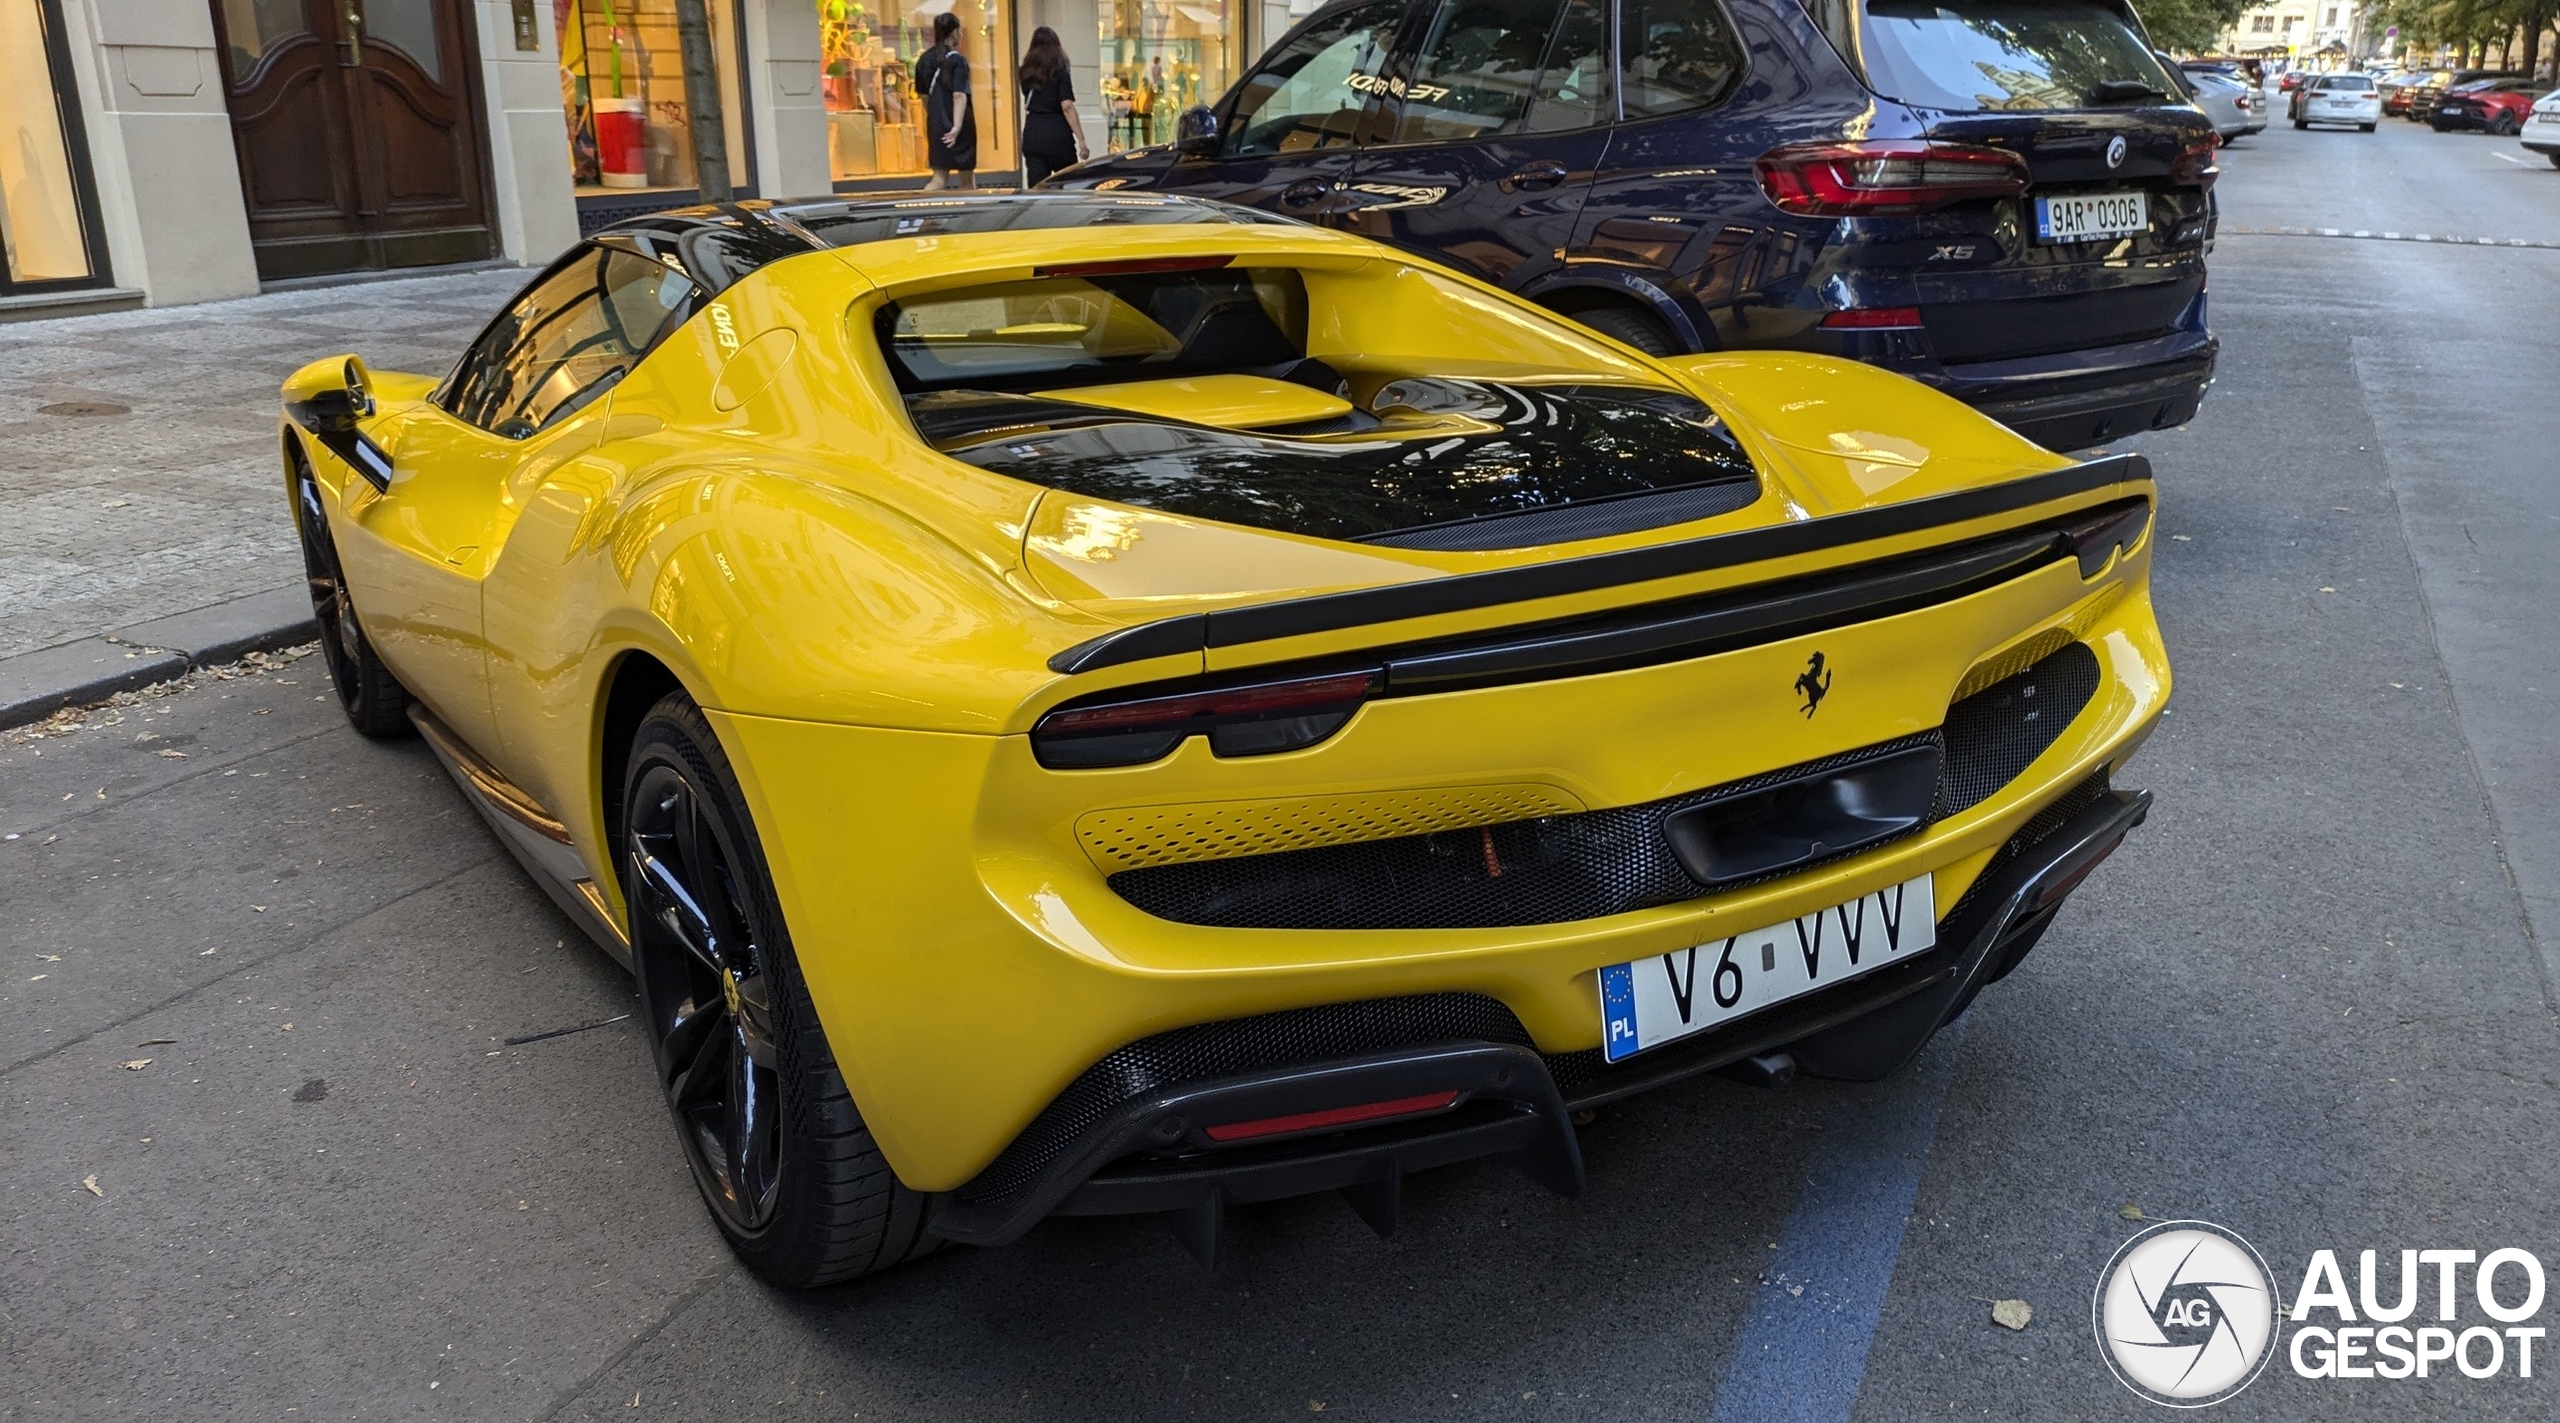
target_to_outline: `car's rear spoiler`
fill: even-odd
[[[1050,670],[1072,675],[1142,660],[1553,597],[1710,571],[1977,520],[2074,496],[2150,481],[2151,469],[2142,455],[2125,453],[1999,484],[1833,516],[1573,559],[1172,617],[1120,629],[1066,648],[1047,659]]]

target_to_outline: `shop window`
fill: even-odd
[[[915,84],[915,63],[932,45],[932,23],[946,9],[961,20],[960,47],[971,73],[971,106],[977,110],[977,173],[983,183],[1012,183],[1022,109],[1014,85],[1019,46],[1008,7],[993,0],[929,0],[918,6],[903,0],[818,0],[830,171],[836,181],[927,177],[924,98]]]
[[[93,285],[103,277],[95,252],[96,235],[78,141],[77,110],[69,101],[69,76],[60,37],[60,14],[48,0],[0,0],[0,251],[5,251],[5,265],[0,265],[0,294],[30,288]]]
[[[580,197],[641,190],[684,190],[697,184],[674,0],[552,0],[559,46],[562,101],[569,120],[573,178]],[[731,183],[742,190],[749,182],[733,14],[727,0],[708,0],[717,80],[721,97]]]
[[[1212,103],[1226,92],[1241,64],[1238,0],[1103,0],[1099,13],[1102,104],[1110,122],[1109,146],[1115,150],[1171,142],[1177,117],[1185,108]]]

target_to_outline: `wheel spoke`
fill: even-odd
[[[669,1097],[679,1115],[689,1116],[703,1108],[719,1103],[731,1077],[731,1061],[738,1055],[736,1033],[722,1030],[726,1023],[709,1024],[699,1048],[686,1068],[670,1077]],[[726,1019],[725,1009],[706,1008],[706,1016]]]
[[[661,1038],[662,1079],[670,1088],[691,1071],[714,1038],[723,1034],[728,1028],[725,1000],[715,997],[710,1000],[690,999],[676,1009]]]
[[[635,834],[634,879],[655,906],[655,917],[693,959],[714,974],[723,972],[722,947],[706,915],[673,866],[652,851],[648,842],[662,837]]]
[[[727,1125],[728,1164],[732,1187],[743,1209],[753,1218],[762,1218],[773,1124],[771,1120],[770,1083],[743,1050],[733,1053]]]

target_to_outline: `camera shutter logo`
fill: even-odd
[[[2093,1301],[2093,1320],[2100,1351],[2119,1380],[2140,1396],[2171,1407],[2200,1407],[2228,1399],[2255,1381],[2274,1351],[2276,1298],[2267,1268],[2258,1253],[2235,1233],[2204,1221],[2177,1221],[2158,1224],[2127,1240],[2102,1272]]]

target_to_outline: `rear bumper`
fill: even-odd
[[[2051,356],[1943,367],[1935,385],[2039,443],[2062,452],[2083,448],[2139,431],[2173,427],[2193,418],[2213,380],[2219,340],[2200,328],[2118,346]]]
[[[1570,1120],[1574,1112],[1748,1059],[1788,1051],[1819,1075],[1869,1079],[1905,1064],[1984,987],[2014,968],[2073,889],[2146,817],[2148,794],[2115,792],[2094,778],[2045,809],[1940,923],[1940,946],[1919,958],[1617,1066],[1599,1064],[1597,1051],[1539,1055],[1495,1004],[1483,1019],[1499,1039],[1418,1042],[1364,1055],[1226,1072],[1218,1056],[1251,1057],[1256,1042],[1321,1038],[1397,1005],[1352,1004],[1182,1030],[1157,1053],[1114,1054],[1121,1075],[1147,1061],[1160,1076],[1114,1083],[1111,1063],[1086,1074],[1026,1131],[1039,1156],[1027,1165],[1002,1159],[978,1180],[934,1199],[928,1227],[949,1239],[995,1245],[1016,1239],[1049,1214],[1175,1213],[1194,1249],[1210,1251],[1223,1206],[1338,1189],[1381,1234],[1393,1230],[1399,1181],[1413,1170],[1500,1156],[1549,1189],[1578,1194],[1583,1168]],[[1222,1148],[1202,1139],[1200,1123],[1313,1112],[1434,1093],[1458,1095],[1446,1111],[1400,1123],[1316,1134],[1266,1145]],[[1431,1009],[1411,1009],[1416,1031],[1429,1033]],[[1095,1093],[1119,1093],[1097,1113]]]

